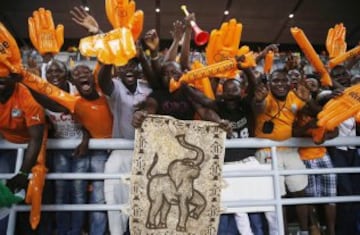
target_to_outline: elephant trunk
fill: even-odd
[[[193,145],[189,143],[185,140],[185,135],[177,135],[176,138],[180,145],[184,147],[186,149],[188,149],[196,152],[196,155],[194,159],[190,159],[194,161],[194,165],[199,166],[204,160],[204,151],[200,148],[197,146]]]

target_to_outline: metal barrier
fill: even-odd
[[[231,211],[231,208],[246,206],[275,206],[275,208],[280,235],[284,235],[283,227],[284,223],[282,215],[282,205],[313,204],[334,202],[335,203],[360,201],[360,196],[315,197],[283,199],[280,192],[279,177],[283,175],[310,174],[339,173],[360,173],[360,167],[346,168],[320,169],[292,170],[278,170],[277,164],[276,147],[300,147],[315,146],[311,139],[298,138],[294,138],[281,142],[274,141],[266,139],[249,138],[247,139],[238,139],[226,140],[225,145],[226,148],[257,148],[270,147],[272,156],[272,169],[267,171],[231,172],[223,172],[223,178],[250,176],[269,176],[273,177],[274,191],[274,199],[270,200],[253,200],[231,201],[223,201],[222,204]],[[84,211],[101,210],[123,210],[126,205],[73,204],[69,205],[42,205],[42,211],[67,211],[80,210]],[[119,174],[81,173],[49,173],[46,180],[67,179],[100,179],[125,178],[129,175]],[[89,144],[89,149],[121,149],[125,150],[133,149],[134,142],[130,140],[120,139],[92,139]],[[360,141],[360,137],[339,137],[326,142],[321,146],[356,146]],[[13,144],[0,139],[0,149],[18,149],[15,171],[16,173],[21,165],[22,159],[26,145]],[[48,149],[74,149],[80,143],[73,140],[62,140],[48,139]],[[11,209],[9,219],[7,235],[14,235],[16,212],[21,211],[29,211],[31,206],[23,205],[14,205]],[[0,174],[0,179],[10,179],[14,174]]]

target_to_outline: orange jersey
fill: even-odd
[[[74,115],[79,121],[90,133],[92,138],[111,138],[112,134],[112,129],[113,119],[112,114],[108,105],[107,99],[103,96],[100,96],[100,98],[96,100],[87,100],[81,97],[76,104],[75,111]]]
[[[300,156],[302,160],[312,160],[316,159],[321,158],[326,154],[326,148],[324,147],[318,146],[320,147],[300,147],[298,150]],[[303,115],[299,115],[297,124],[298,123],[301,127],[306,125],[306,124],[312,120],[313,119],[309,116]],[[312,136],[312,131],[316,129],[308,129],[306,133],[310,135],[308,136]]]
[[[255,137],[266,138],[273,140],[282,141],[292,137],[292,126],[296,116],[297,111],[299,111],[305,104],[305,102],[298,98],[292,90],[287,94],[286,101],[280,101],[276,99],[270,94],[266,97],[265,101],[265,105],[264,112],[257,115],[256,120]],[[268,134],[263,133],[262,129],[265,121],[267,121],[271,119],[274,124],[272,132]]]
[[[26,143],[30,137],[28,131],[28,127],[41,124],[45,124],[45,116],[43,108],[35,101],[30,92],[24,85],[20,84],[16,84],[13,95],[10,98],[5,104],[0,103],[0,132],[6,140],[16,143]]]

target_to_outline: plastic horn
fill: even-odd
[[[350,50],[345,53],[338,56],[334,58],[329,61],[329,67],[332,68],[341,63],[347,60],[356,56],[360,55],[360,46],[358,46]]]
[[[204,31],[197,25],[195,21],[191,21],[190,23],[195,34],[194,40],[197,45],[201,46],[207,43],[209,38],[209,33],[205,31]],[[185,5],[182,5],[181,8],[187,17],[189,14]]]

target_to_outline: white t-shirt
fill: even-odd
[[[135,92],[131,93],[125,86],[120,79],[113,78],[114,89],[110,97],[108,97],[109,105],[113,115],[113,128],[112,137],[117,138],[134,139],[135,130],[131,123],[132,122],[133,114],[135,110],[135,106],[144,101],[145,101],[146,97],[150,94],[152,90],[148,85],[147,81],[143,80],[137,80],[137,87]]]

